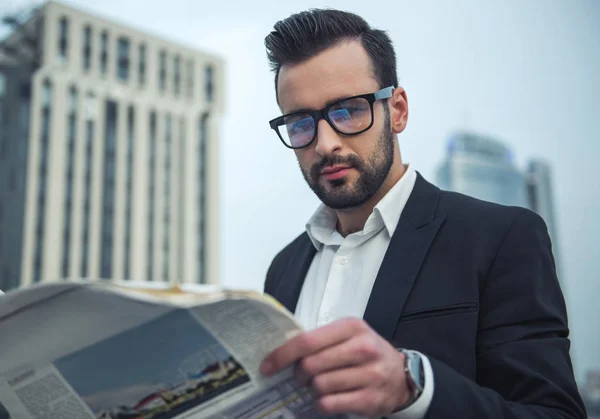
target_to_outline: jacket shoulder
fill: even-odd
[[[442,211],[447,214],[452,220],[469,224],[475,226],[480,225],[488,228],[495,225],[499,227],[505,227],[512,224],[515,220],[522,216],[540,217],[529,209],[524,207],[500,204],[479,199],[455,192],[441,190],[438,211]]]
[[[510,232],[519,236],[528,236],[535,233],[545,242],[550,242],[547,224],[541,216],[530,209],[524,207],[504,205],[482,200],[455,192],[441,191],[438,207],[438,211],[444,213],[446,217],[444,228],[449,237],[458,238],[458,240],[453,239],[453,245],[466,248],[469,252],[478,253],[496,254]]]

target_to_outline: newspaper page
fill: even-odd
[[[313,399],[308,389],[297,385],[291,369],[270,378],[263,377],[257,369],[265,355],[301,330],[291,315],[274,301],[257,293],[216,290],[190,291],[141,290],[100,283],[71,282],[40,285],[0,296],[0,419],[71,419],[112,419],[131,418],[158,419],[181,418],[260,418],[268,419],[322,418],[313,408]]]

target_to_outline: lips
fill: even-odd
[[[321,171],[321,176],[328,180],[332,180],[341,178],[347,175],[352,167],[350,166],[344,166],[339,165],[335,166],[331,166],[326,168]]]

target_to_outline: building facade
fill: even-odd
[[[20,255],[15,259],[0,249],[0,288],[73,278],[214,283],[219,282],[218,191],[218,123],[223,110],[223,61],[218,57],[158,38],[56,2],[49,2],[36,11],[3,41],[4,60],[11,67],[28,66],[28,77],[21,83],[29,86],[28,105],[18,102],[27,114],[27,133],[24,139],[18,120],[24,116],[9,116],[12,129],[3,131],[3,141],[27,145],[12,147],[24,156],[23,162],[15,162],[11,153],[1,165],[3,170],[14,171],[23,182],[23,196],[16,196],[23,208],[21,226],[14,226],[11,237],[21,236]],[[4,107],[12,108],[15,95],[25,96],[25,88],[16,92],[5,92]],[[15,220],[4,209],[0,221],[4,241],[4,229]],[[9,196],[0,191],[0,201],[3,208],[14,205]],[[5,77],[15,77],[14,72],[2,71]]]
[[[551,168],[548,163],[538,159],[531,160],[525,170],[518,169],[512,151],[498,139],[467,132],[457,132],[449,138],[447,156],[437,169],[436,182],[440,188],[465,194],[480,199],[505,205],[519,206],[533,210],[543,218],[547,225],[549,234],[553,244],[553,251],[559,278],[560,274],[559,253],[557,244],[558,238],[552,189]]]

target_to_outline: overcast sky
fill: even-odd
[[[272,78],[266,61],[263,40],[275,21],[304,8],[329,6],[357,12],[378,28],[388,30],[397,49],[399,81],[407,90],[410,115],[407,129],[399,139],[404,158],[431,181],[444,154],[446,139],[453,130],[463,128],[498,137],[512,148],[521,167],[532,157],[547,159],[553,166],[559,240],[555,244],[560,254],[571,325],[577,374],[590,367],[600,367],[600,272],[594,261],[600,256],[600,183],[596,171],[600,145],[599,124],[600,116],[600,2],[593,0],[508,0],[411,1],[337,0],[327,2],[278,0],[224,1],[168,0],[68,0],[69,3],[159,35],[219,54],[227,60],[226,113],[222,120],[221,156],[222,192],[222,281],[228,286],[262,289],[265,272],[274,254],[301,231],[318,203],[302,179],[293,154],[282,146],[266,122],[280,112],[275,104]],[[0,10],[32,3],[28,0],[0,0]]]

